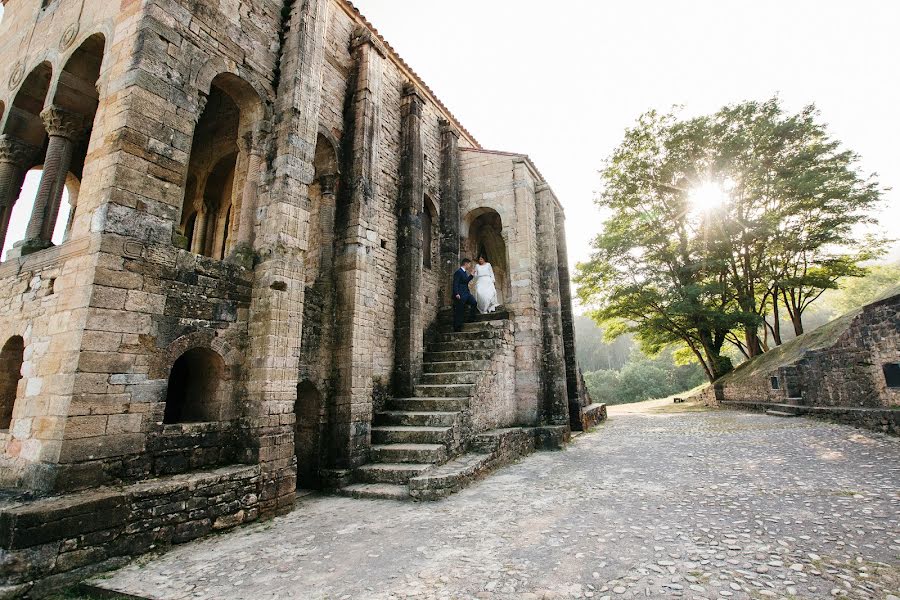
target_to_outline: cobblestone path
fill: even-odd
[[[159,600],[195,598],[238,599],[296,598],[311,599],[470,598],[489,599],[592,598],[870,598],[900,600],[900,442],[895,439],[825,422],[725,411],[667,414],[619,414],[590,434],[581,436],[565,451],[536,453],[439,503],[407,503],[313,496],[300,500],[295,511],[287,516],[177,548],[161,556],[129,566],[96,583],[108,588]]]

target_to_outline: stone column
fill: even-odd
[[[41,179],[21,251],[23,255],[43,249],[52,245],[51,240],[76,141],[83,132],[83,116],[52,105],[41,113],[49,138],[48,146]]]
[[[563,210],[557,206],[555,212],[556,239],[558,276],[559,280],[565,361],[567,395],[570,402],[570,415],[572,412],[573,404],[578,405],[578,376],[575,352],[575,339],[569,267],[565,234],[565,218]]]
[[[450,290],[454,271],[458,268],[460,257],[460,174],[458,141],[460,134],[448,121],[442,119],[440,123],[441,143],[440,197],[441,206],[440,217],[440,257],[441,263],[439,272],[441,277],[439,289],[440,297],[439,306],[452,306]]]
[[[423,346],[421,283],[423,275],[423,246],[422,213],[424,206],[424,154],[421,131],[421,120],[424,101],[413,85],[407,84],[404,89],[401,105],[401,160],[397,255],[398,265],[396,283],[394,393],[402,397],[411,397],[416,383],[421,375]]]
[[[312,173],[320,107],[328,5],[327,0],[307,0],[292,3],[279,65],[281,74],[272,124],[274,155],[271,167],[257,193],[258,226],[253,239],[255,261],[249,325],[250,345],[247,361],[248,424],[254,428],[257,457],[260,464],[263,489],[260,499],[260,512],[265,515],[289,510],[293,506],[296,483],[296,460],[294,452],[295,415],[305,292],[304,257],[307,196]]]
[[[323,274],[330,273],[334,262],[334,236],[336,201],[336,191],[338,180],[338,174],[324,174],[319,177],[319,182],[322,198],[318,212],[319,220],[318,224],[320,235],[320,251],[319,272]]]
[[[536,187],[535,193],[538,246],[538,271],[540,278],[540,296],[543,348],[541,363],[543,397],[541,407],[541,419],[543,423],[558,425],[567,424],[569,420],[560,290],[559,272],[557,262],[556,202],[548,185],[542,181]]]
[[[347,126],[344,135],[350,137],[345,153],[348,164],[343,170],[347,179],[336,220],[335,293],[336,297],[335,376],[335,397],[329,408],[328,462],[337,470],[358,466],[367,460],[372,408],[374,322],[385,315],[377,315],[371,305],[371,300],[378,292],[379,283],[376,278],[373,250],[377,240],[374,221],[377,208],[378,149],[380,145],[382,68],[385,52],[376,38],[367,29],[360,27],[353,35],[350,47],[355,63]]]
[[[260,132],[258,131],[247,132],[241,141],[241,149],[248,158],[247,172],[241,196],[240,214],[236,241],[230,257],[231,261],[241,265],[248,269],[253,267],[253,241],[256,222],[257,194],[261,168],[264,162],[263,155],[263,149],[260,143]]]
[[[202,255],[204,254],[208,224],[207,223],[209,210],[204,203],[201,209],[197,211],[194,228],[193,240],[191,240],[191,252]]]
[[[38,149],[9,135],[0,135],[0,249],[4,245],[12,210],[20,194],[26,173]]]

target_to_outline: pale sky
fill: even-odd
[[[601,183],[597,171],[638,115],[651,108],[664,110],[682,104],[686,116],[713,112],[726,103],[766,99],[777,92],[791,111],[814,101],[833,135],[862,156],[862,170],[879,174],[882,184],[896,188],[885,195],[887,208],[878,215],[884,228],[892,238],[900,238],[900,164],[896,147],[900,138],[900,82],[898,78],[900,1],[808,1],[642,0],[596,1],[556,0],[354,0],[360,10],[485,148],[528,153],[556,192],[566,211],[570,261],[586,260],[590,241],[601,228],[601,217],[592,200]],[[892,256],[900,258],[900,245],[894,244]]]

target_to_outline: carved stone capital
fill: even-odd
[[[439,124],[440,132],[441,136],[448,135],[452,136],[458,139],[460,137],[460,133],[458,129],[449,121],[445,119],[439,119]]]
[[[63,137],[72,141],[76,140],[84,133],[84,117],[80,114],[69,111],[56,106],[52,106],[42,111],[40,115],[49,136]]]
[[[4,134],[0,136],[0,162],[14,164],[22,168],[29,166],[29,162],[33,160],[39,149],[8,134]]]
[[[360,25],[355,29],[351,38],[349,48],[351,52],[364,45],[369,45],[384,58],[387,54],[383,44],[371,30]]]
[[[323,174],[317,179],[323,195],[334,195],[336,191],[338,179],[338,174],[335,173],[331,174]]]
[[[254,129],[252,130],[248,130],[239,137],[238,144],[241,151],[248,156],[252,155],[261,156],[265,154],[264,150],[265,150],[262,138],[263,137],[262,132],[258,129]]]

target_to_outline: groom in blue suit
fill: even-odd
[[[477,302],[474,296],[470,293],[468,285],[474,276],[469,272],[471,265],[471,260],[464,258],[460,264],[460,268],[454,273],[452,290],[454,310],[453,319],[453,330],[457,332],[461,331],[466,320],[466,307],[477,307]]]

